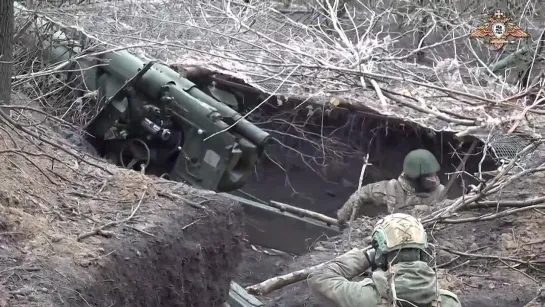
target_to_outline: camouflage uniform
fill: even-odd
[[[350,220],[353,208],[356,207],[356,217],[363,215],[361,208],[367,205],[372,205],[380,207],[386,207],[389,213],[400,212],[404,212],[409,208],[413,208],[420,205],[428,206],[443,200],[443,196],[444,186],[437,181],[435,188],[428,192],[417,192],[410,181],[413,181],[423,175],[433,174],[439,170],[439,165],[437,161],[429,151],[417,150],[408,154],[405,159],[404,166],[404,171],[398,178],[387,181],[381,181],[364,186],[359,190],[352,194],[342,207],[337,213],[338,220],[342,223]],[[430,162],[431,159],[431,166],[428,171],[423,172],[420,163]],[[415,157],[418,158],[422,157],[428,159],[424,161],[415,161]]]
[[[378,223],[373,233],[373,246],[377,248],[371,252],[366,252],[359,249],[354,249],[325,265],[322,269],[314,271],[309,275],[308,284],[313,293],[325,302],[326,306],[349,307],[391,307],[386,269],[387,263],[393,263],[395,292],[399,303],[404,301],[409,302],[401,306],[434,307],[461,307],[458,297],[452,292],[438,288],[435,273],[420,256],[414,258],[414,251],[420,251],[427,247],[427,238],[424,230],[420,223],[413,217],[403,214],[394,214],[386,217]],[[366,278],[362,281],[349,281],[354,277],[359,275],[374,265],[381,266],[373,272],[371,278]],[[398,262],[393,261],[399,256]],[[398,235],[403,232],[403,237]]]

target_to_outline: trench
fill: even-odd
[[[254,113],[248,115],[248,120],[271,134],[273,140],[256,166],[254,174],[244,187],[232,194],[264,203],[273,200],[335,217],[336,212],[358,187],[360,174],[365,156],[369,154],[369,165],[366,169],[362,184],[395,178],[401,174],[404,156],[412,150],[423,148],[430,150],[437,158],[441,166],[439,177],[445,186],[471,145],[472,140],[457,140],[451,132],[432,132],[410,123],[359,110],[340,108],[329,109],[295,100],[288,100],[280,106],[275,103],[266,103]],[[256,283],[279,274],[290,261],[290,257],[267,257],[248,248],[239,270],[239,277],[234,280],[244,286]],[[471,175],[480,171],[489,171],[497,168],[495,160],[488,154],[484,160],[480,143],[474,153],[470,155],[465,165],[464,173],[456,179],[449,190],[447,197],[451,199],[463,194],[468,185],[478,183]],[[308,236],[316,238],[321,237],[321,233],[310,233],[308,227],[302,224],[288,228],[282,221],[277,222],[273,220],[262,231],[262,240],[271,242],[280,239],[284,244],[298,245],[302,237]],[[243,102],[247,103],[240,112],[244,113],[262,101],[264,94],[237,80],[237,87],[217,86],[231,91]],[[365,213],[369,216],[374,216],[383,212],[374,207]],[[191,80],[200,86],[211,84],[209,80],[196,79]],[[271,216],[260,219],[266,221]]]
[[[426,148],[435,155],[441,166],[438,176],[445,186],[470,148],[474,138],[459,140],[450,132],[431,132],[413,124],[367,112],[342,108],[327,110],[309,103],[301,105],[301,101],[288,101],[279,106],[273,103],[267,104],[256,114],[249,117],[250,121],[271,134],[273,141],[258,164],[250,181],[235,194],[260,201],[264,203],[273,200],[336,217],[336,212],[358,187],[360,175],[365,156],[369,154],[369,163],[362,181],[363,185],[374,182],[396,178],[402,171],[404,156],[414,149]],[[293,271],[289,266],[293,256],[268,256],[258,251],[247,249],[236,281],[245,286],[255,284],[276,276]],[[462,173],[453,183],[446,197],[452,200],[464,194],[469,185],[479,183],[471,174],[497,169],[496,159],[488,153],[483,160],[483,144],[479,141],[473,153],[469,155]],[[294,240],[294,229],[284,230],[285,226],[280,224],[274,229],[269,228],[269,240],[273,241],[280,237],[286,241]],[[370,207],[365,215],[375,216],[386,211],[377,211],[377,207]],[[303,306],[291,303],[285,306]],[[246,97],[248,102],[253,97]]]
[[[446,185],[471,145],[472,140],[457,140],[451,132],[432,132],[413,124],[367,112],[337,108],[330,110],[314,106],[312,110],[303,106],[297,110],[293,110],[300,102],[294,101],[278,107],[268,104],[252,122],[272,135],[274,141],[269,146],[264,157],[260,161],[250,181],[238,191],[239,195],[263,201],[273,200],[336,217],[336,212],[358,187],[360,175],[366,154],[370,155],[361,185],[398,177],[402,171],[404,155],[413,150],[423,148],[429,150],[435,155],[441,166],[439,176],[442,184]],[[461,196],[470,184],[479,183],[472,175],[480,171],[489,171],[497,168],[496,160],[488,153],[483,161],[482,148],[483,144],[479,141],[477,147],[467,160],[462,175],[457,177],[448,192],[447,198],[452,199]],[[379,213],[374,207],[367,215],[374,216]]]
[[[367,112],[338,108],[331,110],[293,100],[278,106],[272,103],[264,105],[257,114],[250,114],[249,120],[272,135],[274,140],[256,167],[252,178],[242,189],[234,193],[244,197],[266,202],[273,200],[325,214],[334,217],[336,212],[357,188],[364,157],[368,153],[370,166],[366,170],[362,184],[395,178],[401,173],[404,156],[411,150],[425,148],[434,153],[442,167],[439,176],[443,184],[447,183],[450,175],[460,163],[461,158],[458,154],[467,151],[472,141],[456,140],[451,132],[438,132],[432,133],[413,124]],[[476,173],[480,168],[484,171],[495,169],[497,164],[488,156],[483,163],[481,154],[470,155],[465,167],[466,174],[457,179],[449,190],[448,198],[455,198],[463,194],[468,185],[477,183],[470,174]],[[260,258],[250,267],[255,273],[250,278],[237,280],[244,284],[254,283],[276,275],[279,266]],[[236,95],[253,106],[264,96],[241,82],[237,81],[243,88]],[[270,240],[282,233],[285,225],[277,224],[267,230]],[[370,207],[367,215],[372,216],[381,213]],[[281,239],[285,240],[298,235],[291,233],[286,235]],[[210,84],[209,80],[203,83],[196,80],[191,80],[201,85]],[[481,151],[478,147],[476,153]]]
[[[365,156],[369,154],[368,164],[361,185],[398,177],[402,171],[404,157],[410,151],[423,148],[433,152],[442,167],[438,175],[442,184],[446,185],[472,144],[472,139],[459,140],[450,132],[435,132],[401,120],[382,116],[370,111],[341,108],[325,108],[312,103],[295,100],[288,100],[280,105],[275,102],[266,102],[256,111],[248,114],[248,120],[271,135],[272,141],[258,162],[251,178],[241,189],[229,193],[248,199],[266,204],[271,200],[324,214],[336,218],[336,212],[357,188]],[[184,69],[186,77],[203,89],[212,83],[217,87],[235,94],[240,103],[238,111],[243,114],[260,104],[267,95],[239,80],[226,76],[213,74],[209,71]],[[488,154],[483,158],[481,141],[467,160],[462,174],[455,179],[446,196],[451,199],[461,196],[470,184],[479,183],[472,174],[497,169],[497,162]],[[282,221],[271,221],[262,231],[273,235],[285,227]],[[306,236],[319,237],[322,233],[312,233],[300,226],[301,234],[293,236],[300,238]],[[372,206],[365,214],[372,217],[384,212]],[[264,234],[263,240],[268,241],[268,234]],[[259,220],[270,219],[270,214]]]

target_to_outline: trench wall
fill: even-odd
[[[442,183],[446,185],[449,179],[449,174],[455,171],[462,157],[456,154],[467,151],[470,144],[462,144],[454,138],[452,133],[442,132],[431,134],[427,131],[409,124],[377,116],[372,114],[343,109],[334,109],[327,112],[316,108],[309,117],[309,110],[303,107],[298,113],[269,109],[263,121],[255,119],[254,123],[266,130],[274,137],[274,141],[257,167],[252,180],[243,187],[242,191],[265,201],[272,199],[333,216],[351,194],[357,189],[364,158],[368,152],[371,165],[366,168],[363,184],[395,178],[401,173],[404,156],[413,149],[424,148],[434,153],[442,167],[439,175]],[[470,175],[465,175],[455,181],[448,194],[448,198],[455,198],[461,195],[468,184],[474,184],[475,180]],[[480,144],[468,160],[465,170],[469,173],[476,173],[482,156]],[[483,170],[495,169],[495,162],[488,157],[482,165]]]

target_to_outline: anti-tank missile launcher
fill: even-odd
[[[163,64],[142,60],[128,52],[119,50],[107,52],[92,50],[83,51],[82,44],[66,36],[69,30],[39,14],[30,12],[39,16],[33,20],[39,30],[33,42],[43,54],[43,60],[51,66],[51,71],[58,71],[57,77],[79,96],[75,100],[93,97],[100,110],[85,127],[92,137],[90,141],[97,147],[102,155],[125,167],[145,166],[147,174],[168,174],[173,180],[186,180],[192,185],[219,192],[230,192],[221,194],[240,203],[251,222],[245,225],[251,243],[296,254],[307,253],[310,244],[325,235],[330,237],[340,233],[337,224],[329,219],[316,219],[316,214],[310,214],[286,204],[280,205],[236,196],[237,190],[246,183],[270,136],[245,119],[237,111],[243,109],[232,93],[209,85],[196,70],[186,69],[183,76]],[[279,227],[285,232],[290,234],[290,240],[268,234],[278,231]],[[15,1],[15,15],[28,10]],[[86,45],[96,43],[94,38],[84,35],[89,40],[93,41]],[[71,105],[81,103],[70,100]]]
[[[222,192],[234,191],[246,183],[269,138],[269,134],[252,124],[236,111],[199,88],[195,84],[167,66],[153,61],[143,61],[125,50],[107,52],[92,59],[81,57],[79,48],[70,47],[65,44],[54,44],[60,40],[52,39],[47,56],[49,64],[59,64],[69,61],[67,81],[73,84],[77,83],[84,84],[86,91],[97,91],[98,101],[101,108],[98,114],[86,127],[87,132],[94,137],[91,141],[101,154],[121,166],[131,168],[145,167],[148,173],[168,174],[171,180],[183,180],[206,189]],[[224,91],[221,96],[236,99],[231,93]],[[65,34],[57,31],[56,36]],[[70,60],[78,56],[79,60]]]

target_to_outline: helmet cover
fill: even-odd
[[[375,250],[376,259],[382,258],[385,255],[390,252],[406,248],[414,248],[424,250],[427,248],[427,234],[422,224],[414,217],[410,215],[401,213],[395,213],[384,217],[378,222],[375,227],[372,234],[373,247]]]
[[[423,149],[418,149],[410,152],[406,155],[404,160],[403,169],[404,174],[410,178],[417,178],[423,175],[437,173],[440,169],[439,163],[435,157],[430,151]]]

